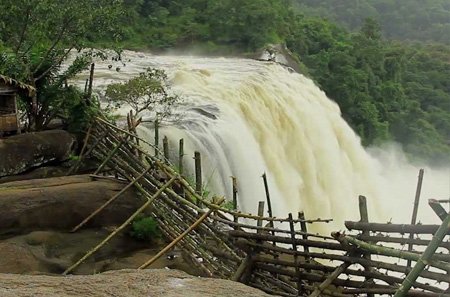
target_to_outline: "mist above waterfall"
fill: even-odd
[[[125,59],[130,59],[119,72],[108,69],[108,63],[97,63],[95,86],[100,89],[111,82],[128,79],[149,67],[165,68],[171,78],[173,91],[184,98],[184,105],[177,111],[182,118],[172,125],[164,126],[160,133],[168,136],[175,157],[179,138],[185,139],[185,168],[193,170],[193,151],[201,151],[206,186],[211,192],[231,197],[231,176],[237,176],[240,210],[256,213],[257,202],[266,199],[261,174],[267,172],[275,216],[282,216],[304,210],[308,218],[334,218],[336,228],[343,228],[342,221],[350,219],[359,219],[357,195],[364,195],[368,198],[369,214],[373,219],[380,221],[408,222],[411,215],[418,171],[418,167],[409,164],[398,148],[373,148],[366,150],[361,146],[359,138],[342,118],[338,106],[331,100],[309,79],[275,64],[236,58],[207,58],[172,56],[156,56],[126,51],[124,55]],[[425,203],[428,198],[448,199],[449,195],[449,169],[435,170],[426,168],[419,219],[423,222],[438,222]],[[153,139],[152,127],[143,125],[140,133],[149,140]]]

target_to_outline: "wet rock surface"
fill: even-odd
[[[234,282],[220,279],[198,278],[176,270],[156,269],[148,269],[146,270],[122,270],[87,276],[71,276],[63,277],[59,276],[23,275],[0,274],[0,296],[5,297],[43,296],[50,297],[83,296],[89,297],[114,296],[140,297],[144,296],[161,297],[208,297],[212,296],[233,297],[263,297],[270,296],[256,289]]]

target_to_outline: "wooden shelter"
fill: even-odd
[[[20,129],[18,117],[17,104],[17,94],[22,94],[30,97],[34,96],[36,91],[33,87],[13,79],[6,76],[0,75],[0,134],[7,133],[16,132],[20,133]]]

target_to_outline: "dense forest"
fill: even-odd
[[[124,5],[119,9],[103,11],[105,6],[97,6],[106,17],[81,22],[82,26],[74,27],[73,36],[62,40],[57,48],[63,54],[68,42],[75,48],[90,46],[110,46],[137,49],[165,50],[175,48],[183,49],[195,47],[204,53],[229,54],[252,52],[270,43],[285,43],[304,66],[306,75],[310,77],[340,106],[343,116],[360,136],[364,145],[376,145],[386,141],[395,141],[403,144],[405,151],[412,156],[438,162],[450,160],[450,47],[443,42],[450,39],[450,30],[439,31],[434,38],[428,35],[436,43],[405,42],[395,38],[418,40],[429,32],[448,26],[449,0],[420,1],[416,0],[313,0],[125,0],[113,2],[117,5]],[[24,9],[19,2],[27,3],[31,0],[0,0],[14,3],[15,10],[0,10],[0,61],[17,61],[13,63],[0,62],[0,72],[13,76],[22,49],[27,43],[23,41],[22,30],[7,29],[10,23],[1,21],[11,19],[18,29],[25,27],[15,24],[28,16],[32,17],[32,7],[23,4]],[[22,61],[33,61],[39,52],[49,53],[38,46],[46,43],[34,41]],[[56,14],[62,21],[75,12],[62,10],[55,7]],[[82,11],[74,16],[82,18],[94,10]],[[45,63],[38,60],[34,76]],[[326,19],[315,16],[311,11],[330,16]],[[54,28],[55,20],[45,20],[50,28]],[[87,8],[92,1],[83,0]],[[39,27],[34,30],[40,39]]]
[[[382,29],[385,37],[394,39],[407,40],[433,41],[437,42],[450,43],[450,0],[343,0],[295,0],[294,4],[303,14],[325,17],[330,20],[335,21],[351,30],[357,29],[362,25],[365,18],[374,18],[382,25]]]

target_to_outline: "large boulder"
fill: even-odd
[[[75,137],[66,131],[62,130],[50,130],[40,132],[21,134],[6,138],[0,140],[0,177],[5,176],[18,174],[38,166],[52,162],[64,161],[68,159],[76,142]]]
[[[195,297],[199,296],[208,297],[252,297],[256,296],[265,297],[271,296],[259,290],[229,280],[202,278],[190,276],[185,273],[175,270],[148,270],[128,270],[114,271],[88,276],[53,276],[0,274],[0,296],[5,297],[43,296],[50,297],[82,296],[87,297],[116,296],[139,297],[145,296],[160,297]]]
[[[76,225],[105,202],[124,188],[126,184],[118,181],[106,179],[94,179],[87,175],[50,178],[5,183],[0,185],[0,235],[18,234],[33,230],[51,229],[68,230]],[[143,202],[136,194],[134,190],[130,188],[112,204],[106,208],[93,219],[88,226],[100,226],[117,225],[123,223]]]

